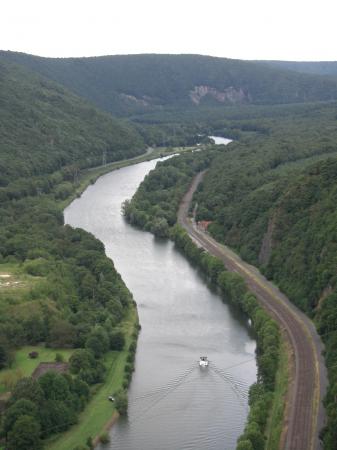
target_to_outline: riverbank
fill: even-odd
[[[110,352],[105,358],[104,362],[107,368],[106,381],[97,389],[89,403],[79,417],[79,423],[66,432],[54,437],[49,441],[48,446],[51,450],[67,450],[78,445],[85,445],[89,437],[96,446],[99,442],[99,437],[110,429],[118,418],[118,413],[113,404],[107,400],[108,396],[120,390],[125,388],[125,368],[129,362],[127,360],[129,352],[125,350],[122,352]],[[79,197],[89,185],[94,184],[97,179],[103,175],[115,170],[128,166],[170,155],[192,151],[195,147],[180,147],[176,148],[158,148],[137,157],[86,170],[79,177],[78,184],[71,196],[61,202],[58,202],[62,209],[69,205],[75,198]],[[133,330],[138,326],[138,315],[135,307],[135,312],[127,318],[123,327],[126,331],[127,338],[125,347],[127,350],[131,343]]]
[[[282,427],[283,410],[284,398],[282,394],[282,386],[283,378],[276,378],[280,354],[280,330],[276,323],[263,309],[259,304],[255,296],[250,293],[243,279],[239,276],[226,271],[223,262],[218,256],[207,253],[200,248],[200,242],[196,245],[184,230],[177,225],[172,228],[177,218],[178,222],[184,226],[191,204],[192,195],[203,176],[204,172],[197,172],[208,166],[207,155],[198,155],[197,158],[185,157],[179,158],[173,161],[169,160],[160,164],[157,168],[141,185],[132,199],[124,204],[124,212],[127,219],[141,228],[150,231],[160,237],[170,237],[188,260],[201,269],[212,283],[219,288],[226,298],[251,318],[253,327],[256,333],[258,345],[257,350],[257,357],[259,372],[258,382],[250,388],[250,409],[249,418],[243,434],[239,439],[238,448],[251,445],[255,448],[264,448],[265,435],[269,439],[270,430],[267,426],[268,413],[273,410],[273,421],[274,426],[272,440],[279,439]],[[193,173],[197,173],[191,186],[183,201],[181,199],[193,177]],[[274,390],[277,391],[278,404],[274,412]],[[180,203],[180,207],[177,216],[177,210]]]
[[[141,159],[124,161],[102,168],[97,168],[89,174],[85,171],[79,184],[79,177],[74,178],[62,195],[58,195],[56,188],[45,194],[34,195],[8,204],[8,220],[4,225],[8,226],[8,230],[12,229],[11,223],[15,221],[15,231],[20,236],[11,244],[12,248],[3,247],[3,255],[14,253],[3,265],[1,288],[2,318],[5,325],[19,331],[12,334],[10,345],[11,352],[9,356],[28,342],[33,344],[43,342],[58,348],[84,346],[91,320],[94,325],[101,322],[98,317],[101,312],[106,319],[112,317],[111,309],[105,311],[105,305],[109,300],[117,302],[116,315],[113,319],[113,326],[117,325],[124,309],[127,292],[109,260],[105,257],[103,245],[85,232],[64,228],[60,210],[76,196],[92,181],[92,175],[99,176],[104,171],[141,160],[150,156],[144,154]],[[65,342],[64,333],[54,334],[51,342],[50,329],[62,314],[63,318],[68,319],[70,308],[64,307],[70,295],[73,303],[78,302],[78,306],[70,313],[77,314],[82,307],[85,312],[80,320],[87,326],[82,334],[82,342],[75,341],[77,324],[61,322],[71,329],[69,340]],[[97,296],[95,307],[81,287],[81,276],[76,277],[78,269],[89,276],[92,290],[97,292],[97,285],[101,281],[94,271],[96,263],[104,266],[106,281],[105,293],[107,302],[101,304]],[[16,379],[31,373],[25,368],[15,367],[15,373],[0,372],[7,377],[6,384],[12,386]],[[82,247],[91,250],[90,260],[76,261],[77,253]],[[52,423],[54,430],[67,428],[62,424],[56,426],[56,415]],[[24,325],[34,319],[33,334],[30,327]],[[112,356],[105,361],[109,371],[112,361]],[[41,350],[45,362],[51,359]],[[128,386],[125,378],[122,382],[123,390]],[[174,150],[156,149],[170,154]],[[130,366],[123,361],[123,366],[128,368],[128,378]],[[114,286],[118,291],[110,294]],[[27,222],[31,232],[27,234]],[[93,386],[92,393],[97,389]]]
[[[121,169],[121,168],[164,157],[170,156],[176,154],[184,153],[193,151],[196,147],[192,146],[193,147],[162,147],[154,148],[139,156],[124,160],[109,163],[103,166],[99,166],[84,170],[79,174],[77,185],[71,195],[64,200],[57,202],[63,210],[75,199],[81,195],[88,186],[95,183],[98,178],[112,171]]]
[[[111,427],[119,417],[113,402],[109,401],[107,398],[123,388],[123,384],[127,360],[129,353],[128,349],[132,341],[132,337],[135,329],[138,325],[138,316],[136,308],[134,304],[122,324],[126,337],[126,342],[125,349],[121,352],[109,352],[104,359],[104,363],[107,368],[106,381],[98,387],[84,411],[80,414],[78,423],[66,432],[54,437],[47,442],[48,450],[71,450],[77,446],[81,445],[85,446],[89,437],[97,445],[99,441],[99,437]]]
[[[321,378],[324,378],[324,365],[321,354],[322,348],[315,329],[309,318],[300,311],[270,282],[264,278],[256,268],[246,263],[237,255],[227,247],[218,243],[205,232],[197,228],[193,222],[187,217],[190,203],[194,193],[202,177],[198,177],[183,200],[179,215],[179,222],[187,231],[193,240],[210,253],[218,258],[224,263],[227,270],[238,273],[245,281],[250,291],[254,293],[265,310],[274,318],[284,331],[284,335],[293,355],[294,367],[294,372],[288,382],[287,395],[288,400],[287,415],[284,419],[284,436],[285,448],[296,448],[296,450],[320,448],[319,437],[319,421],[321,413],[323,397],[321,387]]]

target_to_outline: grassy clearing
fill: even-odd
[[[23,267],[16,263],[2,263],[0,266],[0,298],[10,296],[13,291],[17,292],[19,291],[23,292],[23,291],[31,288],[40,278],[29,275],[23,271]]]
[[[19,380],[21,378],[30,376],[41,362],[54,362],[57,353],[63,355],[64,361],[68,361],[74,349],[56,349],[46,348],[42,346],[25,346],[15,352],[15,358],[11,368],[10,369],[2,370],[0,374],[0,393],[8,392],[12,384]],[[38,352],[39,356],[35,359],[29,358],[28,354],[33,351]]]
[[[26,318],[33,314],[37,308],[38,311],[40,306],[31,301],[30,293],[32,289],[44,280],[44,277],[33,276],[25,272],[23,265],[16,263],[7,263],[5,264],[0,264],[0,314],[10,313],[11,317],[22,316]]]
[[[84,445],[89,437],[94,438],[103,432],[107,423],[111,420],[116,411],[113,403],[108,400],[108,396],[118,391],[122,386],[125,365],[128,352],[125,350],[121,352],[110,352],[106,355],[105,361],[108,371],[105,383],[100,386],[85,409],[80,415],[78,424],[74,426],[66,432],[52,438],[48,442],[46,447],[49,450],[71,450],[78,445]],[[136,308],[132,308],[123,323],[123,327],[127,332],[127,342],[126,349],[131,341],[131,336],[135,326],[138,322],[138,318]]]
[[[283,429],[283,420],[289,376],[289,361],[290,359],[289,350],[286,343],[282,339],[280,349],[280,355],[279,368],[277,372],[275,385],[275,389],[272,407],[270,412],[265,434],[267,438],[265,450],[278,450],[280,447],[280,440]]]

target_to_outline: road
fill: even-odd
[[[193,195],[205,172],[201,172],[195,177],[179,208],[178,221],[187,231],[195,243],[222,260],[227,270],[236,272],[244,278],[249,288],[256,296],[261,304],[280,325],[283,336],[287,340],[292,359],[287,396],[287,406],[285,411],[284,424],[280,448],[287,450],[317,450],[322,448],[319,438],[319,432],[325,422],[325,413],[322,402],[326,391],[327,377],[322,352],[323,346],[314,326],[308,317],[292,304],[287,297],[283,294],[254,267],[246,263],[236,254],[226,246],[218,243],[208,234],[197,228],[193,220],[188,217],[189,208]]]

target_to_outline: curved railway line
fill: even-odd
[[[227,270],[236,272],[244,278],[250,290],[255,294],[259,301],[278,323],[291,351],[291,365],[283,430],[280,448],[287,450],[317,450],[322,448],[318,433],[325,423],[325,414],[322,402],[326,391],[327,377],[322,352],[322,344],[314,326],[308,317],[289,301],[287,297],[283,294],[254,267],[246,263],[236,254],[227,247],[217,242],[208,234],[197,228],[193,220],[187,216],[193,195],[205,172],[201,172],[194,179],[179,208],[178,223],[184,227],[196,244],[223,261]]]

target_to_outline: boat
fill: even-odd
[[[199,361],[199,365],[201,368],[208,367],[209,363],[207,356],[201,356]]]

